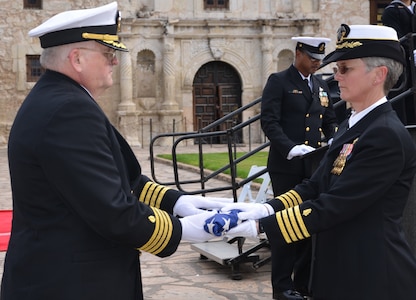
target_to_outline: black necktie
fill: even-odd
[[[312,92],[311,88],[309,84],[309,80],[306,78],[305,77],[304,81],[308,87],[308,89]]]

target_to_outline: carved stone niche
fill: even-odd
[[[288,13],[294,13],[293,0],[277,0],[276,3],[276,12],[277,14]]]

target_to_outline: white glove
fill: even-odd
[[[181,195],[178,199],[173,208],[173,215],[178,216],[184,217],[201,213],[206,212],[206,210],[220,210],[224,206],[234,200],[231,198],[206,197],[194,195]]]
[[[205,212],[198,214],[181,218],[179,219],[181,223],[182,227],[182,235],[181,240],[193,242],[204,242],[217,237],[214,235],[209,233],[204,230],[205,221],[217,213],[217,211],[208,211],[210,212],[205,211]]]
[[[300,144],[302,145],[297,145],[292,148],[289,152],[287,157],[288,161],[297,156],[300,156],[308,153],[316,149],[312,147],[304,144]]]
[[[243,222],[235,227],[229,230],[225,235],[225,237],[231,238],[236,237],[244,237],[258,240],[258,235],[257,222],[253,220],[248,220]]]
[[[258,203],[249,203],[239,202],[237,203],[229,204],[223,207],[221,211],[223,212],[227,212],[233,209],[237,209],[242,211],[238,213],[238,218],[241,220],[257,220],[266,217],[275,213],[273,208],[270,204],[266,203],[262,204]]]

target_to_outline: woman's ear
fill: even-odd
[[[378,83],[383,82],[385,81],[388,73],[388,68],[385,66],[378,66],[376,70],[376,76],[374,82],[374,83]]]

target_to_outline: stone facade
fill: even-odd
[[[259,97],[269,74],[285,68],[293,61],[295,43],[291,40],[291,36],[327,36],[334,40],[339,23],[356,24],[369,24],[369,1],[351,0],[347,2],[336,0],[259,0],[255,1],[229,0],[229,10],[204,10],[204,0],[118,0],[122,18],[122,30],[120,35],[130,51],[118,54],[119,66],[115,67],[114,85],[98,101],[108,116],[132,145],[148,145],[152,136],[162,133],[176,131],[194,131],[193,85],[195,74],[204,64],[214,61],[227,63],[237,71],[241,79],[241,104],[244,105]],[[23,1],[3,1],[1,10],[3,17],[0,21],[0,29],[3,40],[0,46],[1,97],[0,102],[0,145],[6,145],[9,131],[17,110],[34,83],[26,82],[26,54],[41,54],[40,41],[28,37],[28,31],[56,13],[70,9],[88,8],[111,2],[95,0],[55,0],[43,1],[43,10],[23,9]],[[243,121],[258,113],[258,106],[243,114]],[[333,50],[335,42],[331,41],[328,51]],[[261,137],[259,133],[254,139]]]

